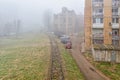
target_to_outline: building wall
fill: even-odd
[[[111,62],[120,63],[120,51],[108,50],[102,50],[104,51],[99,50],[95,50],[95,54],[93,55],[94,61],[98,61]]]
[[[112,44],[112,34],[111,36],[112,28],[112,24],[111,26],[112,20],[112,0],[105,0],[103,1],[104,3],[104,44]]]
[[[117,13],[113,13],[113,9],[115,8],[119,8],[118,7],[116,4],[118,4],[118,2],[115,3],[115,4],[115,6],[113,2],[114,0],[103,0],[103,4],[99,3],[101,4],[97,3],[97,0],[85,0],[85,14],[84,19],[85,35],[85,48],[86,50],[90,50],[94,41],[99,42],[101,42],[98,40],[102,40],[100,41],[104,42],[99,44],[113,44],[114,46],[114,43],[118,42],[119,45],[120,43],[119,37],[120,35],[120,28],[119,30],[120,26],[120,18],[118,17],[118,13],[116,12]],[[113,22],[113,18],[119,18],[119,23],[116,22],[116,23]],[[115,31],[113,30],[118,30],[118,33],[119,35],[115,36],[114,36],[113,32]],[[103,21],[101,22],[99,24],[99,20],[97,20],[98,17],[98,19],[102,18],[103,18]],[[95,34],[99,39],[94,38]],[[97,36],[99,35],[104,35],[101,37]],[[102,13],[101,14],[97,13],[97,11]],[[94,24],[95,20],[96,19],[96,22],[98,22],[98,23],[95,23]],[[101,11],[100,11],[97,9],[101,9]],[[97,33],[97,34],[95,33],[96,31]],[[102,11],[103,8],[103,13]],[[120,0],[119,1],[120,3]],[[97,40],[99,41],[96,41]]]
[[[85,6],[84,19],[85,35],[85,49],[88,50],[91,48],[91,37],[92,31],[91,33],[92,26],[91,28],[92,24],[92,7],[91,3],[92,5],[92,0],[85,0]]]
[[[75,17],[77,17],[76,13],[72,10],[68,10],[67,8],[63,7],[62,10],[62,12],[54,15],[54,30],[58,32],[63,33],[67,35],[73,34],[75,32],[76,22],[77,18]]]

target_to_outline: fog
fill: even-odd
[[[20,20],[22,28],[21,26],[21,30],[24,31],[28,31],[36,29],[40,29],[45,28],[44,23],[44,18],[43,20],[45,13],[50,12],[51,14],[51,15],[55,13],[59,13],[60,12],[62,7],[66,7],[71,10],[73,10],[78,14],[84,14],[84,0],[0,0],[0,27],[2,27],[6,24],[14,23],[16,21]]]

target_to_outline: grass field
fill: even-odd
[[[75,61],[72,57],[70,53],[65,49],[61,43],[59,43],[59,47],[62,55],[63,63],[64,64],[66,64],[62,67],[64,67],[65,73],[65,80],[85,80],[85,77],[84,79],[82,72],[81,74],[80,70],[77,65]]]
[[[51,49],[50,42],[47,35],[43,34],[25,34],[27,35],[23,35],[18,38],[12,37],[8,37],[0,38],[0,80],[46,80],[48,74],[50,55]],[[61,43],[59,43],[59,47],[62,55],[62,58],[65,75],[65,80],[84,80],[84,78],[83,76],[80,72],[79,68],[78,68],[76,63],[70,54],[65,49]]]
[[[86,60],[87,58],[88,60],[89,61],[99,70],[104,74],[110,78],[112,80],[120,80],[120,64],[112,64],[108,62],[94,62],[91,54],[87,53],[85,53]]]
[[[10,37],[8,38],[1,38],[0,41],[0,79],[3,80],[45,80],[47,76],[48,72],[49,63],[50,53],[50,47],[49,40],[47,36],[43,34],[28,34],[21,36],[21,38]]]

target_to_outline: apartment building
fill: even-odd
[[[54,27],[54,31],[60,33],[68,35],[73,34],[75,32],[76,22],[76,16],[77,16],[75,12],[73,10],[69,10],[65,7],[63,7],[62,10],[62,12],[57,14],[54,14],[54,23],[53,21]]]
[[[118,12],[119,10],[120,0],[85,0],[85,13],[84,18],[85,34],[85,48],[86,50],[90,50],[92,47],[92,45],[97,44],[103,44],[108,45],[119,46],[120,42],[120,37],[119,39],[120,33],[120,20]]]

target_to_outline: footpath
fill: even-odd
[[[75,60],[77,64],[80,69],[80,70],[83,74],[84,75],[86,80],[111,80],[105,76],[92,65],[88,62],[90,61],[87,61],[85,57],[84,57],[82,52],[80,52],[84,50],[82,48],[83,44],[81,42],[80,44],[80,39],[77,39],[77,37],[72,37],[72,44],[73,48],[70,50],[71,54]]]

